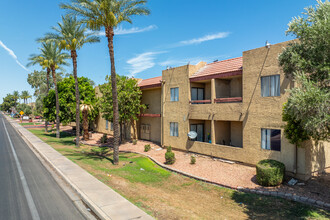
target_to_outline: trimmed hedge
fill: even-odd
[[[256,173],[257,181],[260,185],[265,186],[275,186],[279,185],[283,182],[284,178],[285,170],[285,165],[282,163],[278,161],[270,159],[266,159],[258,162],[256,166]]]

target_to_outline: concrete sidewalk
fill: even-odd
[[[153,218],[137,207],[103,183],[98,180],[83,169],[62,155],[50,146],[44,142],[10,118],[6,117],[11,124],[29,143],[40,155],[45,160],[53,167],[56,171],[78,194],[81,198],[93,211],[99,218],[104,219],[153,219]]]

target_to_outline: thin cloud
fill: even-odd
[[[24,69],[24,70],[29,71],[26,67],[19,62],[17,57],[14,52],[10,49],[0,40],[0,46],[8,52],[11,57],[15,60],[18,65]]]
[[[154,60],[156,59],[156,55],[159,54],[164,53],[166,52],[147,52],[140,54],[133,58],[128,60],[126,63],[130,65],[129,70],[129,72],[131,76],[135,76],[135,74],[142,72],[155,66],[155,64]]]
[[[203,42],[208,41],[219,39],[225,38],[229,36],[230,33],[228,32],[220,32],[218,33],[204,36],[200,38],[190,39],[192,40],[187,40],[179,42],[180,45],[186,45],[199,44]]]
[[[144,28],[134,27],[129,29],[125,29],[120,26],[114,30],[116,36],[117,35],[123,35],[139,33],[145,32],[157,29],[158,27],[155,25],[150,25]],[[98,31],[93,33],[98,36],[105,36],[105,32],[103,31]],[[92,31],[88,31],[87,33],[92,33]]]
[[[153,30],[159,28],[155,25],[150,25],[150,26],[143,28],[134,27],[129,29],[124,29],[121,27],[120,27],[115,30],[115,34],[118,35],[132,34],[137,33],[145,32]]]

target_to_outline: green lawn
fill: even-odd
[[[30,122],[28,123],[21,123],[19,124],[23,126],[26,125],[39,125],[43,123],[34,123]]]
[[[103,148],[84,146],[76,148],[73,141],[74,137],[66,133],[61,133],[61,139],[55,139],[55,133],[46,133],[41,129],[30,129],[30,131],[49,144],[62,154],[79,165],[100,180],[115,190],[136,205],[140,207],[153,216],[158,219],[330,219],[330,212],[283,199],[246,193],[219,187],[199,181],[194,180],[175,173],[170,172],[153,163],[150,159],[134,153],[120,153],[120,165],[112,165],[112,151],[107,148]]]

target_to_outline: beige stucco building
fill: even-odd
[[[147,110],[141,115],[137,125],[138,138],[159,143],[163,146],[171,146],[176,149],[198,153],[254,165],[259,161],[267,158],[279,160],[285,164],[288,172],[296,175],[296,177],[305,179],[318,172],[330,167],[330,148],[329,143],[321,143],[317,145],[307,141],[302,148],[297,148],[288,142],[284,135],[282,117],[282,107],[288,96],[286,90],[294,87],[293,81],[285,76],[278,64],[278,55],[289,42],[284,42],[268,47],[263,47],[242,52],[244,56],[227,60],[210,63],[201,62],[196,65],[187,65],[164,70],[161,76],[140,81],[139,85],[142,91],[142,103],[147,105]],[[192,141],[188,136],[189,131],[195,131],[198,135]],[[100,117],[98,124],[102,122]]]

